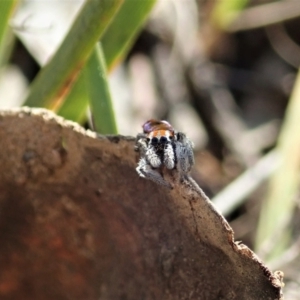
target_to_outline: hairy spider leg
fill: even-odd
[[[176,150],[177,164],[177,168],[182,177],[182,175],[187,175],[187,173],[189,173],[191,169],[194,164],[193,145],[193,143],[187,138],[185,134],[179,132],[178,134],[177,132]]]
[[[148,147],[147,139],[143,136],[139,136],[137,141],[136,144],[136,149],[138,149],[140,151],[141,155],[147,157],[147,160],[153,168],[157,168],[160,167],[161,163],[161,159],[160,158],[157,154],[154,146],[153,145],[149,145]]]
[[[147,160],[149,161],[150,165],[154,168],[159,168],[161,165],[161,160],[159,156],[157,154],[154,146],[150,145],[149,145],[147,150],[146,153]]]
[[[172,189],[172,188],[171,184],[164,180],[163,178],[158,171],[154,170],[149,164],[145,158],[141,158],[136,169],[136,170],[140,177],[142,177],[150,180],[156,183],[167,187]]]
[[[173,147],[171,143],[167,143],[165,146],[164,151],[164,162],[165,166],[169,169],[174,169],[175,167],[175,156]]]

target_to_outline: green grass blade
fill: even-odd
[[[82,124],[86,120],[87,114],[87,109],[89,102],[89,97],[86,86],[85,79],[83,71],[82,70],[70,92],[61,106],[56,113],[66,119],[74,121]]]
[[[112,22],[104,34],[102,39],[104,44],[102,46],[105,53],[106,62],[108,69],[112,69],[113,65],[115,64],[125,57],[136,37],[139,31],[143,25],[156,0],[146,0],[142,1],[130,0],[125,0],[125,1]],[[101,99],[96,97],[95,99],[91,100],[94,103],[91,108],[97,130],[102,133],[112,133],[116,132],[116,127],[113,114],[111,108],[113,104],[108,104],[110,96],[107,100],[102,100],[102,106],[95,102]],[[87,97],[88,91],[84,93],[85,95],[80,96],[75,92],[71,91],[60,110],[58,110],[58,114],[68,119],[75,121],[80,122],[82,115],[82,111],[86,111],[88,103]],[[89,84],[91,91],[92,89],[91,95],[98,94],[92,90],[97,90],[100,86],[98,81],[91,79]],[[85,73],[95,73],[99,80],[99,74],[89,68],[95,68],[94,65],[88,64],[85,68]],[[81,85],[80,78],[75,84],[73,89],[78,90],[82,93],[82,87],[77,87],[77,83]],[[103,109],[103,107],[110,107],[107,112],[102,114],[98,109]],[[105,120],[104,124],[99,124],[101,120]],[[71,112],[67,112],[68,108],[70,108]],[[111,121],[107,120],[111,115]],[[95,87],[90,86],[93,83]]]
[[[0,67],[4,64],[8,57],[11,49],[10,45],[11,45],[12,34],[9,31],[9,21],[16,7],[19,2],[19,0],[0,0],[0,53]]]
[[[90,106],[92,115],[93,123],[95,130],[103,134],[117,134],[117,128],[116,126],[110,93],[106,75],[106,66],[101,44],[98,44],[95,48],[84,70],[85,78],[89,93],[90,99]]]
[[[120,7],[124,0],[87,0],[62,44],[48,64],[42,69],[33,83],[29,94],[24,104],[28,106],[35,106],[44,107],[52,109],[57,109],[66,95],[69,91],[70,87],[77,77],[79,73],[92,51],[97,41],[102,35]]]
[[[300,139],[299,130],[300,108],[300,71],[299,71],[286,113],[282,129],[280,133],[276,150],[279,155],[280,163],[279,167],[270,180],[269,191],[266,201],[263,205],[260,216],[256,241],[256,250],[260,253],[267,253],[265,259],[272,260],[284,250],[290,241],[290,228],[289,224],[295,205],[295,198],[299,188],[300,154]]]
[[[101,39],[104,54],[106,61],[107,67],[109,70],[123,58],[125,57],[133,43],[138,33],[142,27],[148,15],[156,1],[157,0],[145,0],[141,1],[133,0],[125,0],[121,8],[118,12],[113,22],[105,33]]]

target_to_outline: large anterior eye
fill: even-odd
[[[155,137],[153,137],[151,141],[151,142],[153,145],[157,145],[158,143],[158,139]]]
[[[163,135],[160,139],[161,144],[162,143],[166,143],[168,139],[164,136]]]

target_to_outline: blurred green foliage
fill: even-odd
[[[245,8],[249,1],[250,0],[217,0],[215,3],[213,10],[211,14],[211,19],[212,23],[216,25],[217,27],[221,29],[226,30],[229,25],[233,22],[239,13],[241,11]]]
[[[156,0],[137,1],[133,0],[90,0],[85,3],[73,24],[69,32],[48,64],[40,70],[38,75],[30,87],[30,91],[23,105],[34,107],[44,107],[56,111],[59,115],[77,122],[85,121],[87,107],[90,107],[95,129],[101,133],[110,134],[117,133],[114,113],[108,85],[106,78],[106,64],[109,69],[125,57],[144,23]],[[104,55],[102,55],[102,47],[96,44],[102,39]]]
[[[268,193],[267,197],[262,207],[256,239],[256,250],[264,254],[266,260],[276,260],[290,244],[292,234],[290,225],[296,203],[295,199],[299,189],[300,152],[299,118],[300,114],[300,74],[298,71],[298,76],[288,105],[276,148],[276,150],[279,155],[280,163],[279,167],[270,178]]]
[[[13,36],[12,36],[9,25],[10,18],[11,18],[19,2],[19,0],[6,0],[4,1],[0,1],[0,10],[1,14],[0,21],[0,67],[5,64],[6,61],[11,51],[11,47],[12,45],[11,41]]]
[[[106,75],[106,69],[110,70],[123,59],[125,58],[147,18],[156,0],[146,0],[142,1],[130,0],[125,0],[121,7],[115,15],[113,20],[101,38],[101,42],[104,54],[104,58],[100,60],[99,59],[91,58],[94,63],[90,62],[84,67],[85,81],[83,80],[84,75],[81,74],[75,83],[70,93],[64,100],[62,106],[58,109],[57,113],[66,118],[78,122],[82,122],[85,118],[86,107],[90,106],[94,126],[97,131],[104,134],[109,134],[117,133],[115,118],[107,80],[105,79]],[[96,45],[93,53],[99,53],[99,47]],[[94,74],[95,78],[90,76]]]

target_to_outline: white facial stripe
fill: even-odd
[[[166,137],[168,141],[171,141],[171,138],[170,138],[172,135],[171,131],[167,130],[166,133]]]

